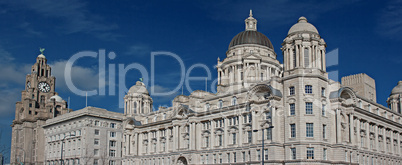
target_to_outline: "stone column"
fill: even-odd
[[[336,109],[336,117],[337,115],[336,120],[336,135],[337,143],[342,143],[341,129],[342,125],[341,127],[341,122],[340,118],[341,118],[340,114],[340,110],[338,109]]]
[[[178,126],[176,125],[174,125],[173,130],[173,146],[172,150],[175,151],[179,150],[178,149],[178,137],[179,139],[178,134]]]
[[[358,143],[360,144],[356,144],[361,147],[360,145],[361,139],[361,134],[360,136],[361,130],[360,132],[361,128],[360,123],[361,125],[360,120],[361,119],[357,119],[357,129],[356,127],[357,131],[357,143]]]
[[[143,135],[144,137],[143,133],[139,133],[139,138],[138,136],[139,141],[137,142],[138,146],[138,155],[143,155],[144,151],[143,146]]]
[[[240,115],[239,118],[239,124],[238,122],[239,126],[239,133],[238,131],[239,135],[238,146],[240,147],[242,146],[244,142],[243,135],[243,125],[245,118],[244,120],[243,115]]]
[[[160,130],[157,130],[156,133],[156,140],[157,138],[156,145],[156,149],[155,153],[157,153],[161,151],[161,145],[160,134]]]
[[[210,133],[211,131],[210,138],[210,147],[211,149],[214,148],[215,144],[215,124],[216,124],[214,120],[210,120],[211,125],[211,129]]]
[[[197,140],[196,133],[196,127],[195,122],[191,122],[193,123],[190,123],[190,138],[189,143],[190,141],[190,148],[188,149],[192,150],[195,150],[196,148],[196,138]]]
[[[252,144],[256,144],[257,142],[257,135],[258,137],[257,133],[259,132],[256,132],[252,131],[258,129],[256,120],[257,120],[255,115],[255,111],[253,111],[251,112],[252,116],[252,128],[251,126],[252,130],[251,128],[252,134]]]
[[[225,117],[223,118],[224,122],[224,126],[223,141],[223,146],[226,148],[227,147],[229,138],[228,133],[228,129],[227,125],[229,124],[228,119]]]
[[[322,60],[323,62],[322,63],[324,72],[325,70],[326,72],[326,59],[325,50],[326,49],[322,50]]]
[[[374,146],[375,144],[374,148],[378,151],[379,151],[379,144],[378,139],[379,141],[378,137],[379,133],[378,135],[378,125],[374,125],[374,129],[375,135],[374,133],[375,137],[375,142]]]
[[[354,133],[354,117],[353,113],[350,113],[349,116],[349,127],[350,127],[349,131],[350,129],[349,134],[350,138],[350,142],[352,145],[355,144]]]
[[[202,145],[203,145],[201,133],[202,128],[201,125],[202,127],[201,123],[197,122],[195,128],[196,129],[195,132],[194,137],[195,135],[196,141],[195,148],[196,150],[200,150]]]

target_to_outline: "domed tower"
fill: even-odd
[[[394,87],[391,92],[390,96],[387,100],[388,107],[392,110],[399,113],[402,113],[402,106],[401,101],[402,103],[402,81],[399,81],[397,86]]]
[[[124,98],[124,105],[125,103],[124,110],[124,114],[128,116],[132,116],[136,114],[144,114],[152,112],[152,104],[153,102],[145,85],[143,82],[137,81],[135,85],[130,88],[128,92]]]
[[[245,88],[262,81],[270,80],[271,77],[281,75],[281,66],[279,62],[276,58],[276,54],[272,44],[268,37],[257,31],[257,20],[254,18],[250,9],[250,15],[245,21],[245,30],[237,34],[231,41],[228,49],[226,53],[226,57],[222,62],[218,57],[218,63],[217,67],[218,73],[218,92],[228,92]]]
[[[319,34],[317,30],[312,24],[308,23],[306,17],[300,17],[297,23],[292,26],[288,32],[287,36],[282,44],[282,50],[284,57],[283,93],[284,124],[284,130],[296,130],[292,132],[284,131],[284,136],[293,138],[285,138],[284,143],[299,143],[294,150],[302,150],[308,147],[320,148],[322,144],[314,145],[310,145],[313,143],[326,143],[333,140],[319,135],[325,134],[326,128],[321,128],[334,123],[327,116],[326,110],[331,109],[330,105],[328,89],[329,89],[328,80],[328,75],[325,71],[325,50],[326,44]],[[286,147],[286,150],[290,150],[290,147]]]
[[[317,30],[313,25],[309,23],[305,17],[300,17],[297,23],[292,26],[288,32],[287,36],[282,44],[282,50],[284,57],[284,69],[285,75],[291,74],[290,72],[296,69],[301,68],[305,69],[306,68],[318,70],[322,72],[326,72],[325,57],[326,44],[319,34]]]

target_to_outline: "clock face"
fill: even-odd
[[[44,82],[40,82],[38,85],[38,87],[41,92],[45,92],[46,93],[50,91],[50,85],[48,83]]]
[[[27,91],[31,86],[31,84],[29,80],[27,83]]]

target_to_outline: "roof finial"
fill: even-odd
[[[250,9],[250,13],[249,16],[252,17],[253,16],[252,11],[252,9]]]

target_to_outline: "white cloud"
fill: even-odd
[[[30,70],[30,66],[26,64],[17,64],[11,54],[5,50],[0,46],[0,65],[2,69],[2,76],[0,76],[0,114],[5,118],[9,117],[14,114],[15,108],[15,104],[20,98],[21,92],[24,88],[25,76]]]
[[[72,69],[71,76],[73,84],[79,89],[82,90],[89,90],[98,89],[99,85],[99,75],[98,70],[91,68],[79,66],[73,66]],[[67,85],[66,86],[65,73],[65,68],[67,61],[68,60],[63,60],[65,61],[58,61],[51,64],[50,64],[52,68],[52,75],[56,77],[56,89],[62,90],[65,91],[69,91],[69,89]]]
[[[105,20],[104,18],[89,11],[87,6],[87,2],[85,3],[78,0],[60,0],[56,1],[48,0],[29,0],[23,1],[5,0],[0,3],[4,5],[8,8],[7,12],[11,17],[13,14],[24,13],[20,11],[23,11],[27,13],[34,12],[34,14],[38,14],[45,19],[53,19],[57,20],[52,25],[54,30],[62,32],[68,34],[81,32],[93,35],[98,38],[108,40],[114,40],[121,35],[109,32],[118,29],[118,25],[109,21]],[[34,35],[38,35],[43,34],[37,29],[42,29],[46,28],[39,24],[31,22],[22,22],[19,28],[25,29],[29,33]],[[33,26],[37,28],[35,30]]]
[[[378,25],[377,32],[381,35],[388,38],[395,39],[401,39],[402,29],[402,20],[400,19],[402,16],[402,0],[395,0],[391,1],[388,1],[388,3],[386,7],[380,12],[380,16],[378,20]]]
[[[151,51],[151,48],[149,46],[145,45],[131,45],[133,46],[129,46],[127,51],[123,54],[129,55],[140,56],[145,56],[150,55]]]
[[[170,92],[172,90],[170,89],[159,85],[155,85],[153,86],[152,86],[148,89],[150,89],[149,92],[151,92],[150,94],[152,95],[152,91],[154,91],[156,93]]]

